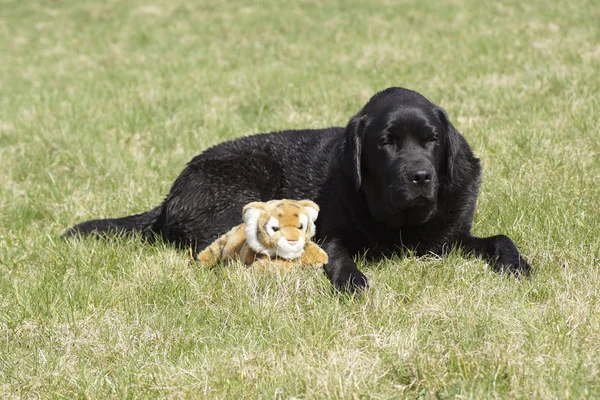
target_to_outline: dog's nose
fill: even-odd
[[[424,169],[419,169],[417,170],[413,170],[408,173],[408,177],[411,182],[417,185],[425,185],[431,182],[432,174],[430,170]]]

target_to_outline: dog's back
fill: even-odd
[[[174,183],[164,202],[159,206],[147,212],[120,218],[90,220],[76,225],[65,232],[64,236],[125,234],[132,232],[141,232],[145,238],[151,239],[155,235],[160,235],[167,241],[186,247],[201,248],[240,222],[240,211],[242,206],[251,201],[266,201],[277,198],[295,198],[316,199],[335,161],[344,136],[344,127],[313,130],[293,130],[261,134],[240,138],[215,145],[192,159]]]

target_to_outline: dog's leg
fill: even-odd
[[[489,262],[496,271],[509,273],[515,275],[527,275],[531,272],[531,267],[519,252],[513,241],[505,235],[497,235],[492,237],[482,238],[471,236],[465,237],[458,241],[458,245],[467,253],[480,257]]]
[[[353,292],[368,287],[368,281],[366,277],[358,268],[356,264],[350,256],[348,252],[339,239],[330,239],[323,244],[322,248],[328,255],[329,261],[324,267],[325,272],[334,286],[341,291],[348,291]]]

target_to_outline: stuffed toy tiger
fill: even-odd
[[[244,223],[233,228],[198,254],[197,258],[201,265],[213,265],[222,260],[228,262],[238,260],[245,264],[261,271],[274,266],[289,270],[297,263],[319,268],[328,262],[328,255],[319,246],[310,240],[315,234],[315,221],[318,216],[319,208],[314,202],[307,200],[296,201],[284,199],[265,202],[253,202],[246,205],[242,211]]]

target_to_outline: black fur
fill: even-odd
[[[528,272],[530,268],[510,239],[503,235],[480,239],[470,234],[480,183],[480,165],[464,138],[452,125],[444,111],[416,92],[400,88],[390,88],[376,94],[350,121],[347,127],[269,133],[242,138],[220,144],[193,158],[175,182],[164,202],[158,207],[146,213],[119,219],[93,220],[72,227],[65,235],[116,232],[141,231],[147,238],[159,234],[167,241],[199,251],[241,221],[241,208],[249,202],[285,198],[314,200],[321,208],[316,235],[329,255],[330,262],[325,269],[335,287],[355,289],[366,286],[367,280],[357,267],[352,257],[365,252],[368,259],[378,259],[409,249],[420,255],[431,253],[443,255],[445,248],[457,246],[490,262],[495,269],[519,274]]]

